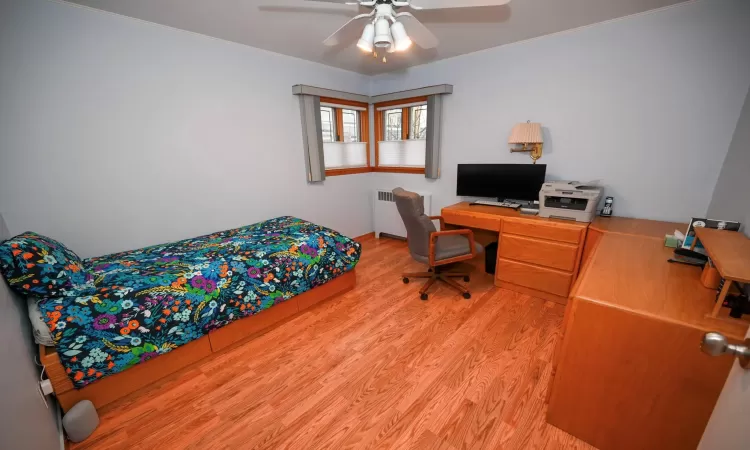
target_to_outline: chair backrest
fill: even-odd
[[[435,225],[424,213],[424,200],[419,194],[405,190],[401,188],[397,188],[392,191],[400,215],[407,231],[407,237],[410,253],[422,257],[429,257],[429,250],[430,234],[437,231]]]

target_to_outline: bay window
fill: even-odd
[[[375,105],[376,115],[375,127],[376,135],[375,171],[384,172],[411,173],[425,173],[427,125],[427,97],[419,97],[378,104]]]
[[[326,176],[332,176],[367,172],[371,172],[369,153],[369,119],[368,104],[335,99],[321,98],[320,113],[321,117],[324,159]]]

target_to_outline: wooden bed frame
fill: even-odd
[[[51,382],[58,401],[65,412],[81,400],[90,400],[96,408],[100,408],[155,382],[160,379],[224,350],[242,341],[251,339],[318,303],[353,289],[356,284],[356,270],[353,270],[324,284],[255,315],[238,320],[222,328],[211,331],[209,334],[158,357],[97,381],[79,390],[75,389],[53,347],[39,346],[40,358]]]

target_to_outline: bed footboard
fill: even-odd
[[[134,366],[127,370],[101,379],[79,390],[75,389],[53,347],[39,346],[40,359],[52,384],[58,401],[65,412],[81,400],[90,400],[98,409],[148,386],[169,375],[181,370],[230,347],[259,335],[288,320],[292,317],[318,303],[341,294],[354,288],[356,284],[356,271],[353,270],[329,282],[255,315],[241,319],[227,326],[180,347],[166,354]]]

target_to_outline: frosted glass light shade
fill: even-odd
[[[375,27],[372,23],[368,23],[365,27],[361,37],[357,45],[362,51],[369,53],[373,52],[374,41],[375,33]]]
[[[375,30],[374,43],[375,47],[382,48],[386,48],[393,45],[393,38],[392,38],[389,24],[388,19],[381,18],[376,21],[375,26]]]
[[[394,40],[395,50],[399,52],[404,51],[411,47],[412,41],[408,35],[403,24],[399,22],[394,22],[391,28],[391,32]]]

